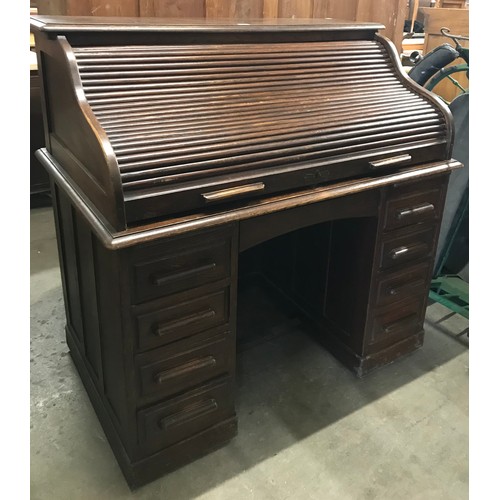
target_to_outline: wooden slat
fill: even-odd
[[[299,19],[304,18],[311,18],[313,10],[313,0],[280,0],[279,4],[278,13],[278,17],[283,18],[295,18]]]
[[[177,143],[183,140],[183,136],[209,138],[212,132],[217,132],[221,135],[225,136],[236,130],[241,130],[253,133],[252,131],[264,128],[270,133],[274,128],[287,127],[287,130],[292,129],[298,123],[303,125],[310,123],[317,128],[317,121],[322,118],[331,123],[337,122],[336,118],[350,113],[353,118],[358,114],[362,114],[366,107],[365,104],[352,105],[346,104],[342,106],[328,107],[297,108],[281,106],[265,114],[257,112],[242,117],[227,115],[219,119],[208,117],[199,125],[202,129],[198,129],[197,121],[188,119],[179,122],[171,117],[161,117],[157,120],[148,120],[123,124],[119,123],[114,127],[110,124],[103,124],[108,131],[108,135],[115,140],[128,131],[134,134],[144,134],[147,129],[160,134],[164,131],[174,135],[173,140]],[[412,109],[429,108],[427,105],[415,99],[402,99],[391,102],[387,100],[377,103],[370,108],[370,113],[399,113],[406,109]],[[145,146],[150,147],[153,138],[144,138]],[[173,121],[165,125],[165,121]],[[134,144],[134,148],[142,148]],[[126,141],[130,140],[129,136]]]
[[[241,132],[210,140],[204,136],[196,139],[190,138],[186,140],[181,138],[170,141],[166,140],[163,144],[169,148],[167,153],[165,147],[152,147],[149,143],[140,148],[133,148],[131,152],[125,148],[116,151],[122,163],[136,159],[151,158],[159,156],[176,156],[183,153],[194,154],[198,151],[205,151],[209,150],[218,151],[229,145],[240,144],[247,146],[265,144],[272,140],[295,140],[300,141],[303,136],[312,141],[324,134],[335,135],[346,129],[354,130],[366,128],[370,123],[370,118],[354,120],[347,126],[341,125],[346,121],[345,117],[341,120],[328,126],[318,127],[311,116],[310,120],[293,121],[284,133],[283,128],[267,126],[247,132]],[[420,120],[425,121],[421,117],[427,110],[423,107],[415,109],[411,106],[401,108],[398,114],[412,117],[420,113]],[[428,119],[439,124],[439,119],[428,113]],[[407,128],[411,121],[407,119],[402,128]],[[379,126],[380,118],[376,118],[375,125]],[[312,139],[307,132],[314,131]],[[377,111],[375,115],[381,115]],[[394,112],[390,118],[394,118]],[[398,123],[396,117],[394,123]]]
[[[375,138],[388,139],[392,137],[405,137],[409,136],[416,137],[417,132],[420,138],[424,138],[425,134],[429,134],[433,136],[438,136],[438,132],[443,129],[443,124],[436,123],[432,124],[432,120],[428,120],[429,125],[424,125],[417,127],[413,127],[409,119],[406,124],[406,130],[397,129],[400,124],[389,126],[378,125],[361,131],[354,129],[340,133],[325,135],[319,135],[316,141],[311,142],[311,147],[307,151],[315,150],[320,151],[324,150],[332,145],[339,146],[350,143],[355,147],[362,148],[367,146],[356,144],[363,138],[368,144],[369,138]],[[169,175],[173,173],[203,171],[203,168],[197,168],[195,163],[191,163],[188,169],[186,165],[180,166],[162,167],[144,170],[125,170],[125,164],[122,174],[123,181],[127,181],[137,179],[144,179],[149,180],[162,174]],[[221,169],[218,171],[214,169],[209,170],[212,176],[218,173],[226,173],[230,171],[245,169],[249,167],[240,164],[239,166]],[[283,155],[278,161],[292,163],[297,161],[296,157],[292,157],[288,155]],[[281,141],[281,143],[273,143],[273,148],[279,145],[292,152],[294,146],[285,146],[291,142],[286,142]],[[331,137],[336,137],[335,141],[330,140]],[[294,142],[291,144],[298,144],[298,142]],[[198,165],[198,167],[202,167],[205,165]]]
[[[181,191],[185,182],[211,182],[213,178],[259,170],[274,171],[305,162],[309,168],[315,163],[348,155],[354,156],[391,148],[436,146],[446,141],[444,118],[421,96],[405,87],[396,75],[381,44],[375,41],[329,42],[243,45],[237,44],[190,46],[146,46],[74,48],[86,97],[110,141],[117,159],[125,192],[152,193],[155,189]],[[219,3],[213,2],[210,6],[217,10],[214,15],[223,15]]]
[[[321,114],[331,112],[332,105],[337,109],[353,109],[365,107],[365,102],[360,98],[355,97],[351,99],[332,99],[303,101],[297,107],[291,107],[285,99],[269,103],[268,109],[258,107],[226,106],[219,110],[215,105],[207,110],[203,108],[191,116],[184,116],[174,110],[170,113],[163,109],[119,115],[115,117],[98,116],[102,125],[106,126],[109,134],[113,128],[130,126],[134,130],[139,125],[159,123],[164,130],[191,130],[193,134],[207,134],[210,129],[219,130],[220,125],[225,124],[225,130],[239,125],[247,130],[255,120],[269,124],[286,120],[293,120],[294,116],[307,116],[312,114],[321,116]],[[416,96],[405,93],[397,94],[391,93],[386,95],[382,94],[372,94],[371,102],[375,105],[396,105],[403,102],[416,104],[420,101]]]
[[[278,17],[280,0],[263,0],[263,6],[262,17],[265,18],[274,19]]]
[[[283,98],[293,99],[302,97],[306,100],[309,96],[304,97],[300,87],[284,90],[278,95],[268,95],[264,92],[257,92],[245,96],[237,95],[229,100],[220,95],[211,95],[211,103],[206,103],[202,96],[195,96],[191,94],[179,95],[173,104],[169,98],[159,98],[148,101],[142,100],[131,102],[125,107],[119,103],[113,103],[103,104],[98,101],[92,103],[94,113],[99,116],[114,116],[123,112],[141,110],[145,111],[162,109],[176,112],[190,107],[190,114],[196,115],[200,111],[200,107],[208,109],[218,106],[222,112],[233,105],[238,106],[250,107],[260,100],[272,103],[278,102]],[[344,89],[337,89],[334,99],[347,97],[351,92],[354,97],[360,93],[369,91],[371,95],[389,94],[393,93],[399,95],[400,91],[406,90],[403,86],[389,82],[376,82],[360,84]],[[316,92],[319,98],[330,102],[330,95],[328,86],[318,85],[312,85],[311,88],[322,89],[323,93]],[[181,118],[178,114],[177,119]]]
[[[142,17],[154,17],[177,18],[201,18],[205,17],[205,0],[138,0],[139,6],[139,15]]]
[[[231,12],[231,18],[240,19],[244,20],[247,19],[254,19],[261,18],[263,14],[263,4],[264,0],[231,0],[231,4],[234,6]]]
[[[380,33],[392,40],[395,44],[398,51],[401,51],[401,46],[403,34],[403,29],[406,12],[406,0],[377,0],[376,2],[372,0],[357,0],[356,21],[361,21],[379,22],[385,25],[385,29]]]
[[[206,18],[211,19],[222,19],[232,17],[230,16],[231,6],[231,2],[224,0],[206,0],[206,10],[205,14]]]
[[[239,165],[235,164],[228,168],[220,169],[220,174],[234,173],[240,171],[248,172],[255,169],[274,168],[275,171],[279,166],[287,168],[296,163],[308,168],[316,166],[315,159],[324,164],[336,156],[343,158],[368,151],[374,152],[383,148],[395,147],[404,145],[409,148],[414,144],[425,143],[428,147],[446,142],[440,136],[440,132],[422,133],[416,129],[417,134],[394,138],[386,137],[368,142],[363,146],[355,144],[335,144],[330,148],[320,149],[318,145],[313,149],[299,155],[292,152],[292,148],[278,150],[274,152],[275,157],[258,160],[256,155],[250,159],[251,161]],[[154,188],[160,187],[173,179],[178,180],[175,176],[176,171],[171,171],[166,178],[150,178],[143,186],[128,185],[124,182],[124,190],[129,191],[129,187]],[[169,189],[176,190],[187,187],[182,185],[178,187],[175,185]],[[290,152],[291,156],[284,155],[283,152]],[[200,174],[201,179],[207,177]],[[210,179],[214,180],[213,172]],[[217,171],[212,167],[211,172]],[[189,173],[196,171],[191,169]]]
[[[314,0],[313,6],[312,17],[317,18],[330,18],[335,19],[350,20],[354,21],[356,18],[357,4],[357,0]]]
[[[89,16],[115,16],[132,17],[139,16],[139,0],[46,0],[37,0],[38,15],[44,15]]]

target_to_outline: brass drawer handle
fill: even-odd
[[[180,376],[183,376],[202,369],[214,367],[217,363],[216,359],[212,356],[207,356],[207,357],[195,360],[189,362],[179,366],[156,374],[154,378],[157,384],[162,384],[167,382]]]
[[[390,252],[390,256],[392,260],[397,260],[412,254],[417,253],[422,250],[427,250],[427,244],[417,244],[412,246],[404,246],[393,248]]]
[[[435,206],[430,203],[424,203],[426,204],[419,205],[411,208],[407,208],[398,210],[396,214],[396,218],[400,220],[412,216],[419,215],[432,212],[435,210]]]
[[[217,410],[218,406],[217,401],[214,399],[206,400],[179,412],[160,419],[158,423],[160,428],[164,430],[174,426],[181,425],[191,420],[204,416]]]
[[[391,250],[390,254],[392,259],[396,260],[407,254],[411,250],[407,247],[403,246]]]
[[[265,184],[261,182],[239,186],[229,188],[211,192],[202,194],[202,196],[205,200],[207,202],[219,201],[225,199],[235,197],[244,194],[252,192],[260,191],[265,189]]]
[[[158,325],[154,331],[155,335],[160,337],[165,335],[175,329],[187,326],[191,323],[210,318],[216,315],[216,311],[210,308],[206,310],[197,312],[190,315],[182,318]]]
[[[216,263],[213,262],[208,264],[193,268],[183,271],[175,273],[161,274],[153,275],[152,280],[153,284],[157,286],[161,286],[175,280],[188,278],[199,273],[203,272],[208,271],[216,267]]]
[[[373,169],[381,168],[396,165],[410,161],[412,159],[411,155],[407,154],[402,154],[404,155],[400,155],[384,159],[371,161],[369,163],[370,167]]]

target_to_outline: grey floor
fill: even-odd
[[[466,335],[456,336],[469,326],[466,320],[437,304],[429,305],[427,312],[425,345],[421,350],[360,380],[356,378],[306,335],[307,326],[291,319],[284,325],[267,325],[272,334],[265,342],[250,343],[238,355],[238,400],[239,434],[229,445],[132,493],[128,489],[72,363],[64,338],[64,309],[51,208],[31,209],[31,498],[47,500],[100,499],[294,499],[322,499],[361,500],[384,499],[455,500],[468,498],[468,347]]]

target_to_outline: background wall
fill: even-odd
[[[407,10],[407,0],[37,0],[38,14],[91,16],[132,16],[155,17],[178,17],[235,18],[243,19],[258,18],[329,18],[354,21],[367,21],[381,23],[387,27],[382,33],[393,41],[400,51],[403,32],[404,21]]]

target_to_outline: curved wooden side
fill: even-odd
[[[454,132],[453,117],[450,110],[440,98],[415,82],[408,76],[404,70],[396,49],[392,41],[385,37],[379,34],[376,34],[374,39],[384,46],[396,70],[396,74],[399,78],[401,82],[423,97],[431,101],[442,114],[449,131],[449,135],[447,145],[447,157],[442,159],[451,159],[454,137]]]
[[[94,206],[97,212],[118,231],[126,229],[123,194],[117,161],[109,140],[90,107],[84,94],[74,54],[65,37],[61,36],[52,39],[40,35],[37,39],[37,47],[42,74],[47,147],[90,204]]]

